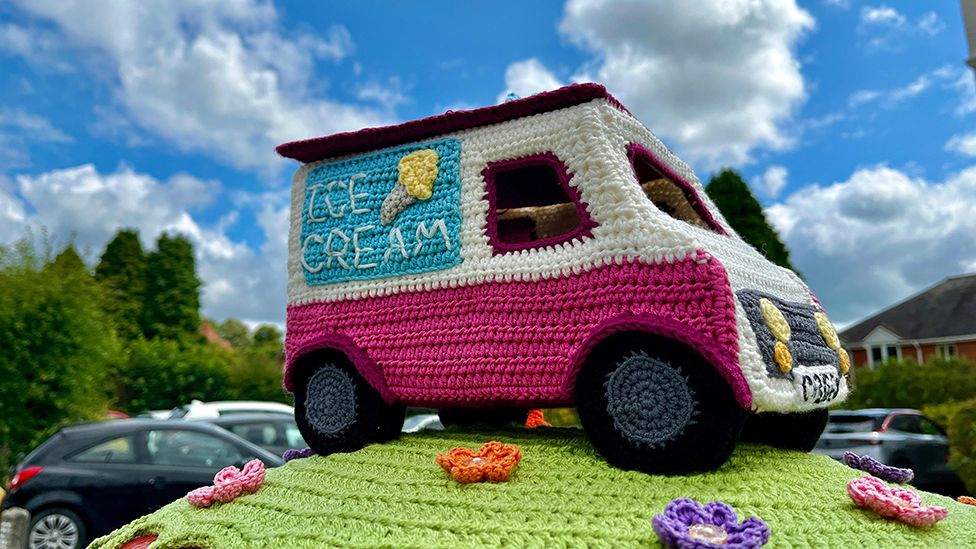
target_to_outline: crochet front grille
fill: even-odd
[[[742,444],[726,465],[716,472],[686,477],[663,477],[623,471],[609,466],[575,429],[484,433],[421,433],[352,453],[296,460],[269,472],[261,491],[209,509],[194,509],[182,499],[93,543],[94,548],[114,549],[143,533],[160,533],[156,548],[202,547],[214,548],[414,546],[419,547],[586,546],[590,547],[659,546],[650,519],[676,497],[726,501],[744,516],[760,516],[773,530],[768,547],[969,547],[976,538],[976,508],[920,491],[924,504],[949,507],[949,516],[931,529],[914,529],[906,525],[881,519],[852,505],[845,483],[864,474],[823,457]],[[477,447],[489,439],[520,445],[524,457],[509,482],[462,485],[450,479],[434,459],[452,447]]]

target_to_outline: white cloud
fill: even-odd
[[[791,1],[756,0],[746,1],[647,2],[639,0],[601,0],[570,0],[559,29],[567,38],[592,54],[592,58],[572,79],[601,81],[642,120],[676,146],[680,154],[708,169],[724,164],[742,164],[750,161],[756,148],[785,149],[794,144],[787,126],[805,96],[805,85],[794,50],[801,36],[815,26],[811,15]],[[544,69],[534,73],[543,76],[550,72]]]
[[[30,165],[30,143],[69,143],[73,141],[72,137],[54,126],[46,118],[18,109],[13,109],[0,105],[0,173],[16,168],[22,168]]]
[[[22,9],[57,25],[65,42],[96,60],[88,65],[103,68],[114,88],[113,105],[101,111],[122,113],[139,127],[185,150],[206,152],[235,167],[268,170],[280,165],[272,149],[283,142],[390,122],[393,115],[385,108],[370,108],[323,97],[319,91],[328,86],[324,81],[309,82],[316,62],[321,60],[335,62],[345,59],[354,48],[347,29],[333,25],[320,36],[281,29],[272,5],[254,0],[233,0],[225,2],[201,2],[197,0],[165,0],[134,2],[105,2],[21,0]]]
[[[919,21],[917,25],[919,30],[930,36],[934,36],[941,32],[946,27],[945,23],[941,20],[935,12],[928,12],[919,19]]]
[[[879,6],[868,6],[862,7],[858,29],[861,34],[869,36],[868,46],[875,48],[893,47],[898,50],[902,45],[906,36],[924,36],[933,37],[945,29],[945,24],[935,12],[929,11],[922,15],[914,24],[910,24],[907,18],[895,9],[886,5]]]
[[[857,170],[847,180],[825,186],[813,185],[804,188],[768,209],[768,216],[790,248],[794,262],[835,319],[841,323],[852,322],[950,274],[962,272],[976,263],[976,215],[976,166],[972,166],[941,181],[932,181],[911,177],[902,171],[881,165]]]
[[[895,9],[885,5],[881,6],[866,6],[862,8],[860,20],[862,24],[895,27],[903,25],[907,19]]]
[[[945,66],[928,72],[921,75],[911,82],[901,87],[884,90],[857,90],[848,97],[848,105],[851,110],[870,103],[876,103],[886,109],[892,109],[904,102],[919,96],[937,85],[944,89],[955,89],[959,91],[958,105],[954,109],[958,115],[963,115],[976,110],[976,93],[973,92],[972,77],[968,70]]]
[[[787,185],[788,171],[785,167],[779,165],[775,165],[770,167],[757,179],[756,184],[760,192],[767,197],[772,198],[776,198]]]
[[[30,227],[37,231],[43,226],[59,238],[72,237],[79,249],[90,248],[97,257],[116,230],[122,227],[137,227],[146,246],[151,247],[159,233],[170,231],[184,234],[193,242],[196,252],[198,274],[203,282],[202,313],[220,320],[230,316],[255,322],[281,322],[284,316],[287,244],[287,192],[264,193],[259,200],[242,205],[252,210],[258,225],[265,233],[266,241],[257,249],[227,236],[226,229],[237,220],[238,206],[222,189],[218,181],[199,179],[187,174],[176,174],[164,181],[123,167],[111,173],[101,173],[91,164],[34,175],[20,175],[15,178],[19,198],[0,190],[0,244],[9,243],[24,235],[25,228]],[[219,206],[229,213],[221,220],[212,224],[201,223],[193,213],[218,201],[228,202]]]
[[[972,133],[954,135],[945,145],[945,149],[965,156],[976,157],[976,132],[970,132]]]
[[[503,102],[510,93],[514,93],[521,97],[527,96],[561,87],[563,83],[536,58],[532,58],[513,63],[507,67],[505,75],[505,89],[498,97],[498,102]]]

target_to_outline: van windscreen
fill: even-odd
[[[634,174],[644,193],[657,209],[675,219],[703,229],[722,234],[726,233],[709,212],[695,190],[683,182],[677,181],[665,175],[653,155],[644,146],[632,144],[627,147]]]

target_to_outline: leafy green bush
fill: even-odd
[[[948,432],[950,444],[950,465],[963,481],[971,494],[976,494],[976,398],[969,401],[957,411],[950,421]]]
[[[0,419],[0,471],[4,471],[16,459],[65,424],[96,417],[106,409],[105,365],[117,361],[119,349],[110,320],[103,315],[101,290],[70,246],[52,262],[38,255],[29,241],[25,240],[10,248],[0,248]]]
[[[230,390],[230,366],[234,360],[233,351],[208,343],[189,343],[157,338],[158,339],[133,341],[128,348],[128,359],[119,371],[117,392],[118,398],[117,406],[129,414],[155,409],[168,409],[188,403],[192,399],[207,400],[222,400],[234,397]]]
[[[960,402],[976,397],[976,364],[960,358],[947,359],[937,358],[920,365],[911,360],[886,362],[873,370],[862,368],[858,369],[852,393],[843,408],[902,407],[920,409],[927,406],[952,402]]]
[[[951,401],[938,404],[928,405],[921,408],[922,413],[942,427],[947,431],[952,419],[959,410],[972,404],[976,403],[976,399],[962,401]]]

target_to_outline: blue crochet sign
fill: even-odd
[[[321,165],[311,170],[306,177],[304,201],[302,205],[301,263],[305,280],[310,286],[360,279],[371,279],[440,270],[460,264],[460,142],[454,138],[403,146],[349,159]]]

